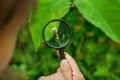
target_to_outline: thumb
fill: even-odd
[[[76,62],[70,55],[65,52],[66,60],[70,63],[71,71],[72,69],[73,80],[85,80],[80,70],[79,69],[79,68]]]
[[[72,80],[72,72],[70,66],[70,65],[67,60],[63,59],[64,60],[61,60],[60,68],[62,73],[63,73],[63,77],[64,76],[66,80]]]

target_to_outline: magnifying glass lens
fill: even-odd
[[[45,27],[44,32],[44,39],[45,39],[47,44],[52,47],[55,48],[62,48],[66,46],[69,42],[71,38],[71,32],[69,31],[71,31],[67,24],[64,23],[59,21],[55,21],[51,23],[50,23]]]

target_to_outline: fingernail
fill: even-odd
[[[61,61],[62,66],[67,66],[68,64],[67,59],[66,61],[65,59]]]

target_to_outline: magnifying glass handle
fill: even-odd
[[[65,57],[63,49],[59,49],[60,58],[61,60],[65,59]]]

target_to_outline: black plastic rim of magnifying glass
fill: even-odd
[[[43,28],[42,35],[44,42],[49,46],[56,49],[61,49],[65,47],[66,47],[67,44],[71,41],[72,35],[72,31],[70,26],[65,20],[61,19],[54,19],[49,21],[48,21]],[[56,47],[58,46],[54,46],[48,43],[45,38],[44,34],[46,27],[51,23],[55,21],[59,21],[65,24],[69,31],[69,34],[70,36],[66,43],[62,46]]]

